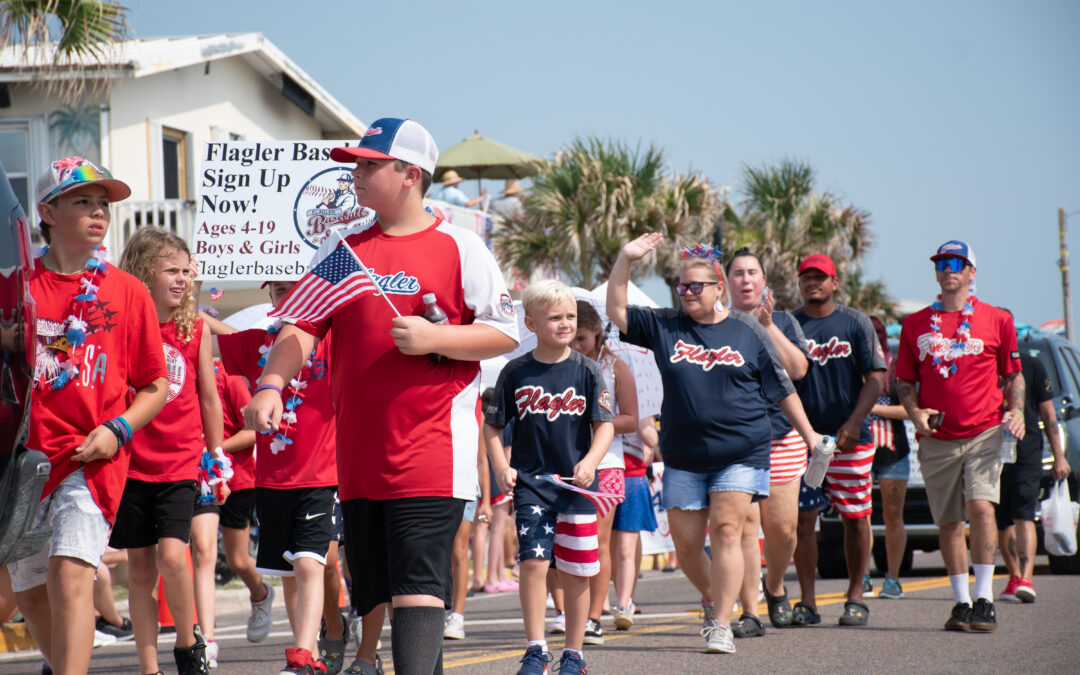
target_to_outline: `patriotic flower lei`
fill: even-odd
[[[78,365],[89,332],[89,326],[85,319],[86,312],[97,299],[97,295],[102,279],[108,272],[107,268],[108,254],[106,247],[100,245],[95,248],[93,256],[87,260],[84,272],[79,280],[79,290],[71,302],[71,313],[63,323],[63,336],[42,348],[55,352],[55,360],[38,357],[35,370],[35,379],[39,388],[44,388],[47,384],[54,390],[60,390],[77,377],[79,372]]]
[[[198,494],[197,503],[207,505],[223,501],[223,489],[228,480],[232,478],[234,473],[231,460],[223,451],[220,446],[213,451],[205,450],[201,456],[198,477]]]
[[[941,316],[940,312],[945,311],[939,294],[931,307],[933,311],[930,317],[931,337],[931,344],[935,345],[933,356],[933,365],[942,377],[946,379],[957,372],[956,360],[964,354],[966,343],[969,339],[972,325],[971,320],[974,313],[974,306],[977,301],[972,288],[961,311],[961,320],[956,330],[952,341],[946,341],[941,332]],[[952,361],[947,366],[945,360]]]
[[[284,407],[280,424],[276,432],[272,430],[263,431],[262,434],[274,434],[270,447],[272,454],[277,454],[293,443],[292,439],[288,438],[288,434],[296,428],[297,418],[296,409],[303,404],[304,395],[303,391],[308,385],[314,351],[306,360],[299,374],[289,382],[288,386],[283,389],[282,396]],[[278,320],[267,328],[267,338],[265,344],[259,348],[259,355],[258,366],[262,367],[266,365],[267,357],[280,330],[282,322]]]

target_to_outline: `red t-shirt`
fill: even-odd
[[[340,413],[337,419],[339,493],[342,499],[366,498],[379,500],[429,496],[475,499],[476,464],[479,430],[479,362],[450,360],[436,365],[427,355],[405,355],[396,348],[390,335],[394,314],[383,297],[388,298],[403,316],[423,314],[422,294],[433,293],[451,325],[484,323],[518,340],[514,309],[501,272],[488,248],[475,234],[437,219],[430,228],[408,236],[387,236],[376,223],[352,228],[345,234],[347,242],[376,278],[386,296],[367,293],[356,297],[319,323],[297,322],[298,327],[321,338],[334,330],[332,397]],[[312,259],[312,268],[330,253],[338,242],[329,238]]]
[[[305,366],[300,375],[308,385],[301,390],[302,403],[295,407],[296,423],[290,426],[286,436],[292,442],[276,453],[271,446],[275,434],[256,434],[256,447],[255,486],[280,489],[335,486],[338,482],[335,458],[335,417],[331,397],[328,359],[331,352],[331,340],[327,339],[318,345],[309,366]],[[232,334],[218,336],[219,351],[226,371],[244,378],[253,386],[262,373],[259,348],[268,345],[267,330],[251,329]],[[292,391],[292,386],[285,389],[284,403]]]
[[[201,454],[205,447],[199,398],[198,369],[199,352],[203,331],[203,321],[199,319],[193,327],[190,340],[185,343],[181,340],[174,321],[159,325],[168,376],[168,396],[165,405],[153,419],[134,434],[131,444],[132,452],[128,477],[146,482],[161,483],[197,479]]]
[[[99,287],[96,300],[83,316],[88,325],[86,342],[81,349],[78,377],[61,389],[39,386],[33,394],[28,447],[42,451],[50,458],[51,470],[42,497],[51,493],[62,480],[79,468],[83,468],[91,493],[106,519],[111,523],[114,519],[128,471],[130,451],[126,445],[110,459],[84,464],[70,459],[75,449],[96,426],[123,413],[128,407],[130,388],[139,389],[167,375],[156,313],[148,291],[136,278],[109,264],[105,275],[97,274],[95,282]],[[55,344],[63,339],[64,323],[72,313],[74,297],[81,292],[80,281],[84,275],[63,275],[47,270],[39,259],[28,284],[37,306],[38,373],[55,357]]]
[[[1003,398],[998,377],[1021,370],[1013,320],[1009,313],[976,299],[971,320],[972,328],[964,352],[955,360],[956,372],[944,379],[933,363],[935,353],[943,353],[946,367],[953,363],[951,349],[961,317],[961,311],[936,311],[929,307],[907,317],[903,323],[896,364],[896,378],[919,383],[919,407],[936,409],[945,413],[943,424],[933,437],[949,440],[970,438],[1001,422]],[[935,313],[940,315],[941,340],[934,340],[929,318]]]
[[[246,380],[240,376],[228,375],[224,367],[216,367],[215,374],[219,397],[223,405],[224,440],[245,429],[245,424],[241,410],[251,401],[251,394]],[[254,445],[245,449],[227,454],[232,463],[233,476],[228,482],[230,490],[235,491],[253,488],[255,471]]]

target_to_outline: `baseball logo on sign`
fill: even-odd
[[[346,227],[374,219],[374,212],[358,204],[353,187],[353,179],[350,172],[340,167],[333,167],[314,174],[304,185],[297,195],[293,210],[294,224],[299,235],[308,246],[315,249],[328,237],[333,228]]]

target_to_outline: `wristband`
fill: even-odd
[[[122,428],[124,432],[125,443],[130,441],[133,436],[133,431],[129,423],[122,416],[118,416],[112,420],[112,421]]]
[[[118,445],[118,449],[125,444],[125,439],[123,431],[117,423],[111,420],[102,423],[102,426],[109,430],[115,435]]]
[[[279,396],[283,394],[282,388],[276,385],[270,384],[260,384],[254,389],[253,395],[258,393],[263,390],[271,389],[277,392]]]

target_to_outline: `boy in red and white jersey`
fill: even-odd
[[[160,410],[167,396],[166,370],[154,308],[146,288],[137,280],[107,262],[101,245],[110,224],[109,203],[127,198],[131,189],[101,168],[78,156],[55,161],[37,182],[36,198],[42,233],[50,247],[36,262],[28,284],[36,303],[38,348],[28,447],[44,452],[52,466],[34,524],[52,529],[49,545],[39,553],[9,565],[16,600],[35,640],[54,672],[87,672],[94,637],[93,582],[122,493],[130,456],[121,446]]]
[[[364,293],[347,301],[323,319],[284,327],[260,379],[262,385],[283,386],[301,366],[301,358],[333,329],[331,398],[342,413],[337,420],[339,490],[345,518],[345,542],[358,612],[364,615],[382,602],[393,601],[393,653],[396,672],[433,672],[440,662],[445,609],[449,607],[451,583],[450,560],[453,540],[467,500],[474,499],[479,428],[479,360],[510,351],[518,340],[513,307],[500,270],[483,242],[471,232],[445,223],[425,212],[422,200],[439,156],[433,139],[422,126],[410,120],[383,118],[372,123],[359,146],[333,149],[331,159],[356,164],[352,172],[358,203],[379,213],[377,222],[349,230],[344,241],[371,271],[384,297]],[[273,428],[281,417],[281,400],[270,392],[257,392],[245,415],[249,426],[258,430]],[[433,293],[449,321],[435,326],[422,317],[425,293]],[[336,249],[337,238],[328,239],[313,260],[312,269]],[[448,358],[436,362],[427,355],[434,353]]]

